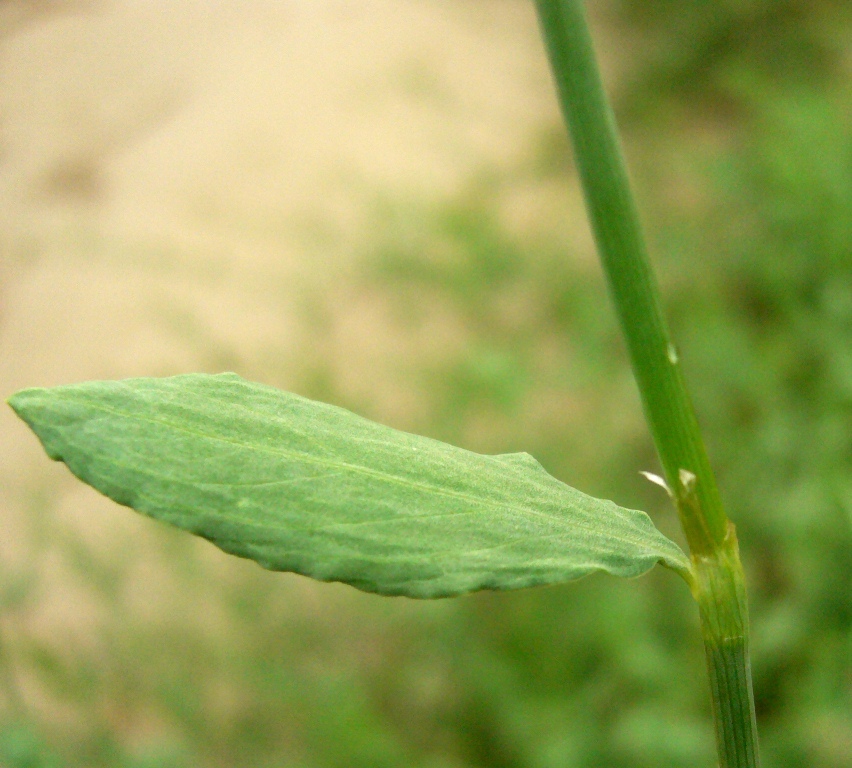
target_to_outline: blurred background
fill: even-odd
[[[225,370],[339,404],[387,424],[485,452],[530,451],[553,475],[587,492],[648,511],[662,530],[682,542],[665,495],[638,474],[658,467],[593,248],[529,0],[247,0],[144,3],[127,0],[0,0],[0,393],[90,379]],[[282,768],[710,768],[716,762],[696,610],[681,580],[660,569],[635,582],[596,576],[562,587],[425,602],[377,597],[258,568],[104,500],[51,461],[7,407],[0,412],[0,767],[209,768],[242,765]],[[737,524],[750,587],[756,703],[766,768],[848,768],[852,751],[852,6],[845,0],[589,0],[588,6],[674,332],[729,513]]]

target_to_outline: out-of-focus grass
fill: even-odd
[[[674,768],[713,765],[712,735],[695,611],[678,580],[659,572],[631,584],[596,577],[571,586],[426,604],[353,595],[348,589],[266,574],[238,561],[216,576],[201,548],[167,531],[155,532],[158,543],[182,621],[159,619],[125,603],[127,579],[154,577],[134,571],[132,551],[106,555],[70,538],[62,544],[62,558],[84,575],[98,608],[96,627],[84,638],[3,636],[6,705],[0,739],[0,766],[283,766],[295,768],[554,768],[592,766]],[[731,516],[739,529],[751,591],[756,697],[766,767],[843,768],[852,753],[852,253],[852,93],[848,87],[850,15],[845,2],[748,2],[700,4],[625,1],[606,6],[623,37],[655,42],[637,51],[628,90],[620,94],[628,147],[682,358]],[[316,304],[329,334],[341,320],[339,301],[381,306],[379,333],[398,353],[385,372],[388,388],[416,393],[401,411],[351,385],[333,359],[304,364],[305,389],[405,427],[486,451],[529,450],[556,475],[585,490],[651,511],[667,533],[675,529],[665,498],[637,474],[656,465],[598,267],[554,213],[554,189],[567,181],[567,142],[550,128],[512,172],[484,174],[454,198],[436,201],[394,199],[377,206],[375,234],[365,243],[359,280]],[[26,573],[4,573],[4,615],[11,620],[41,595]],[[53,708],[33,712],[9,692],[22,681],[48,692]]]

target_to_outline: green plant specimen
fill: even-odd
[[[446,597],[484,588],[509,589],[568,581],[599,569],[621,576],[639,576],[659,561],[686,575],[690,564],[678,547],[660,534],[646,515],[586,496],[554,479],[527,453],[485,456],[379,425],[338,408],[224,374],[91,383],[48,390],[29,389],[13,397],[12,405],[38,433],[50,457],[64,461],[77,476],[118,502],[207,538],[226,551],[255,560],[267,568],[349,583],[365,591],[421,598]]]
[[[659,562],[684,576],[698,602],[706,650],[721,766],[758,766],[756,735],[748,655],[748,627],[743,576],[734,531],[723,510],[682,379],[677,352],[669,338],[579,0],[540,0],[538,7],[566,118],[569,124],[593,226],[661,462],[691,550],[691,560],[653,527],[647,515],[586,496],[553,478],[528,454],[483,456],[377,425],[345,411],[242,380],[231,374],[106,382],[21,391],[9,403],[37,434],[51,458],[64,461],[76,476],[116,501],[208,539],[226,551],[255,560],[263,566],[346,583],[371,592],[420,598],[451,596],[478,589],[511,589],[569,581],[597,570],[637,577]]]
[[[605,98],[580,0],[539,0],[539,10],[564,113],[575,147],[577,161],[597,244],[628,348],[644,407],[671,494],[691,550],[693,566],[692,591],[699,606],[709,674],[720,763],[724,767],[759,765],[748,643],[748,623],[744,579],[733,525],[726,518],[680,369],[678,354],[667,330],[617,139],[613,118]]]

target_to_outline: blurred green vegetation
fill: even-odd
[[[597,8],[612,37],[634,56],[617,97],[627,148],[680,353],[730,515],[738,527],[750,587],[756,703],[766,768],[844,768],[852,755],[852,52],[852,9],[843,0],[747,0],[684,3],[671,0],[614,0]],[[280,589],[286,578],[236,564],[211,587],[209,569],[190,542],[158,529],[162,567],[175,571],[183,591],[170,618],[154,619],[126,609],[123,593],[135,553],[92,554],[84,545],[63,539],[62,550],[109,609],[88,638],[0,638],[5,708],[0,744],[2,768],[104,766],[147,768],[250,765],[289,768],[691,768],[716,764],[696,610],[679,580],[660,570],[634,583],[595,577],[567,586],[425,604],[367,596],[330,584]],[[599,268],[566,233],[561,194],[571,178],[570,150],[560,126],[544,126],[529,155],[510,170],[485,172],[449,201],[388,201],[377,206],[375,236],[363,245],[363,271],[350,290],[386,303],[394,325],[384,332],[415,337],[442,323],[453,329],[449,343],[400,359],[386,376],[418,393],[419,403],[401,426],[483,451],[529,450],[555,475],[584,490],[650,511],[664,532],[678,536],[666,498],[637,474],[657,466]],[[382,401],[351,402],[330,359],[306,367],[303,390],[383,419]],[[32,574],[2,572],[4,615],[13,616],[41,597]],[[26,676],[51,693],[63,715],[29,709],[17,687]],[[319,304],[333,325],[335,306]]]

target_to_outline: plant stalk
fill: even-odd
[[[662,312],[659,291],[651,266],[617,135],[614,117],[607,101],[593,49],[582,0],[537,0],[538,13],[562,109],[572,139],[575,157],[597,246],[626,342],[646,416],[691,553],[693,572],[690,587],[698,603],[707,661],[721,768],[757,768],[759,762],[748,646],[748,622],[744,580],[733,526],[727,519],[686,388],[678,356]]]

